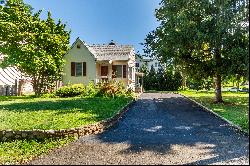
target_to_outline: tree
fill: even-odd
[[[165,88],[166,83],[165,80],[164,76],[164,72],[163,68],[159,68],[156,74],[156,79],[157,83],[156,90],[164,90]]]
[[[162,23],[156,29],[148,34],[145,43],[145,52],[153,55],[165,60],[168,59],[173,59],[173,64],[183,66],[188,73],[188,75],[198,80],[213,77],[216,86],[215,97],[215,102],[222,102],[221,81],[222,76],[231,75],[244,72],[244,74],[249,73],[248,50],[249,41],[248,8],[249,4],[247,0],[166,0],[162,0],[160,8],[156,10],[156,18]]]
[[[16,66],[21,71],[32,78],[33,87],[36,95],[40,95],[41,92],[45,90],[46,87],[53,86],[53,83],[61,77],[64,62],[63,57],[69,47],[69,38],[70,32],[64,29],[66,25],[61,23],[61,20],[57,23],[52,19],[50,11],[46,20],[40,20],[40,12],[33,14],[31,6],[27,5],[21,0],[8,0],[4,6],[0,8],[0,52],[6,55],[2,64],[3,67],[10,66]]]

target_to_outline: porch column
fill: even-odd
[[[141,88],[141,92],[143,92],[143,74],[142,76],[142,80],[141,83],[142,81],[141,85],[142,83]]]

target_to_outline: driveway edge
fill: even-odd
[[[177,92],[176,94],[178,94],[191,101],[203,108],[203,110],[204,110],[212,114],[216,117],[221,119],[229,124],[230,126],[231,127],[242,134],[247,135],[245,136],[249,136],[249,133],[248,133],[241,128],[240,126],[236,125],[232,122],[230,121],[218,114],[213,111],[200,103],[182,94]]]

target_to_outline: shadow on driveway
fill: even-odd
[[[176,94],[145,93],[119,123],[107,132],[98,135],[93,139],[97,139],[102,142],[115,143],[128,143],[130,146],[119,153],[140,153],[144,151],[151,151],[161,155],[175,153],[173,146],[178,145],[185,147],[183,150],[191,149],[185,153],[188,155],[195,154],[196,147],[199,148],[204,149],[205,154],[198,154],[204,156],[209,155],[214,157],[206,159],[200,159],[190,163],[183,163],[186,164],[212,164],[216,162],[221,162],[237,158],[245,157],[249,157],[248,151],[249,143],[249,138],[238,133],[233,129],[229,127],[229,124],[207,112],[194,103]]]

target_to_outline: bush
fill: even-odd
[[[97,86],[99,87],[99,91],[98,95],[101,96],[110,97],[121,96],[123,96],[121,95],[126,96],[131,94],[130,91],[125,89],[125,84],[124,86],[123,82],[119,81],[119,82],[112,80],[113,81],[103,82],[98,84]]]
[[[98,95],[100,90],[99,86],[97,84],[97,87],[94,83],[94,81],[90,81],[86,88],[86,92],[83,94],[83,96],[94,97]]]
[[[89,83],[86,87],[82,84],[75,84],[61,87],[61,88],[57,90],[53,93],[49,94],[44,94],[45,99],[46,98],[59,96],[60,97],[73,97],[77,96],[88,97],[97,97],[95,96],[104,97],[114,97],[119,96],[132,97],[133,95],[133,91],[130,89],[126,89],[124,83],[120,81],[121,82],[118,82],[113,80],[111,81],[105,82],[101,82],[95,85],[93,81],[89,82]]]
[[[41,95],[41,98],[56,98],[57,97],[55,93],[53,92],[51,93],[45,93]]]
[[[65,97],[73,97],[77,96],[82,95],[86,92],[86,89],[84,85],[82,84],[72,84],[74,85],[64,86],[60,88],[61,89],[56,90],[55,94],[56,96]]]

